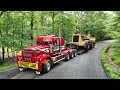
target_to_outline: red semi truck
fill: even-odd
[[[36,43],[35,45],[31,46],[28,47],[23,50],[22,51],[22,55],[16,56],[17,64],[20,71],[24,71],[27,68],[34,69],[36,74],[40,74],[41,72],[41,71],[45,73],[49,72],[52,66],[56,63],[62,60],[66,60],[67,61],[71,58],[76,57],[77,53],[75,49],[67,48],[65,46],[65,41],[63,37],[55,36],[56,35],[52,35],[50,36],[41,36],[37,38]]]

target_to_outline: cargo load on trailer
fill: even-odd
[[[73,33],[71,42],[66,45],[66,47],[69,47],[75,49],[79,51],[83,51],[84,52],[85,51],[86,52],[94,47],[96,42],[96,38],[95,37],[91,37],[91,35],[90,34],[86,35],[78,34],[74,34]]]

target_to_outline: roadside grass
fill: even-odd
[[[120,41],[118,41],[111,44],[111,54],[110,55],[115,64],[119,65],[120,67]]]
[[[0,71],[5,71],[3,70],[9,69],[16,66],[16,63],[13,63],[7,62],[2,65],[0,65]]]
[[[17,66],[16,63],[17,62],[11,62],[7,61],[9,62],[6,61],[3,65],[0,65],[0,71],[2,71],[15,67],[13,66]],[[4,53],[6,59],[7,58],[8,58],[7,48],[5,48],[5,55]],[[11,49],[9,49],[9,57],[13,57]],[[18,53],[15,51],[13,52],[18,54],[16,55],[21,55],[21,52],[23,51],[19,51]],[[2,59],[2,54],[1,56],[2,52],[2,49],[0,47],[0,55],[1,57],[0,58]]]
[[[104,48],[102,52],[101,59],[105,68],[111,79],[120,79],[120,75],[118,74],[117,70],[116,70],[112,67],[113,66],[107,63],[106,55],[108,48],[108,46]]]

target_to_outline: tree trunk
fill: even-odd
[[[31,15],[31,36],[30,34],[31,40],[31,45],[33,45],[32,41],[33,43],[33,32],[32,34],[33,30],[33,19],[34,15],[33,17],[34,14],[32,10]]]
[[[65,39],[65,35],[64,24],[64,11],[62,11],[62,35]]]
[[[7,47],[7,55],[9,59],[9,49]],[[6,35],[8,35],[8,29],[9,31],[8,22],[7,25],[7,30]],[[8,14],[7,16],[8,20],[9,20]]]
[[[77,30],[77,13],[78,12],[74,11],[75,16],[76,28]]]
[[[52,34],[54,34],[54,18],[55,14],[54,16],[54,11],[52,11]]]
[[[42,31],[42,35],[44,35],[44,31],[43,24],[44,26],[43,22],[44,23],[43,19],[44,21],[44,16],[42,15],[43,13],[41,15],[41,21]]]
[[[2,65],[4,63],[5,59],[5,50],[3,46],[2,48]]]
[[[9,59],[9,49],[7,47],[7,53]]]
[[[1,53],[3,52],[0,52],[0,66],[2,64]],[[0,47],[0,49],[1,49],[1,48]]]
[[[1,27],[2,29],[1,25],[1,21],[0,23],[0,39],[2,36],[2,34]],[[2,64],[1,53],[3,52],[0,52],[0,66]],[[1,50],[1,46],[0,48]]]
[[[22,31],[21,38],[22,39],[23,39],[23,35],[24,29],[24,24],[23,19],[24,21],[24,15],[22,18]],[[21,40],[21,47],[23,44],[22,40]]]
[[[2,65],[4,60],[4,47],[2,47],[2,53],[1,51],[2,55],[2,60],[0,57],[0,65]],[[2,30],[1,32],[2,27],[2,23],[0,21],[0,39],[2,36]],[[2,16],[3,12],[3,10],[0,14],[0,18]]]
[[[1,11],[0,16],[1,17],[3,15],[4,11]]]

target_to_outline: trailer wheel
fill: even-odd
[[[70,58],[69,54],[65,56],[65,61],[68,61]]]
[[[92,48],[94,48],[94,43],[92,43]]]
[[[70,58],[71,60],[74,56],[74,52],[71,52]]]
[[[45,63],[43,66],[43,72],[46,73],[50,71],[51,67],[52,63],[51,65],[51,60],[49,59],[47,59],[48,64],[46,65]]]
[[[75,50],[74,55],[75,58],[77,56],[77,52]]]
[[[90,46],[90,51],[93,47],[93,42]]]
[[[85,48],[85,52],[88,52],[88,47],[89,47],[87,43],[84,48]]]
[[[95,43],[93,43],[93,49],[95,47]]]

